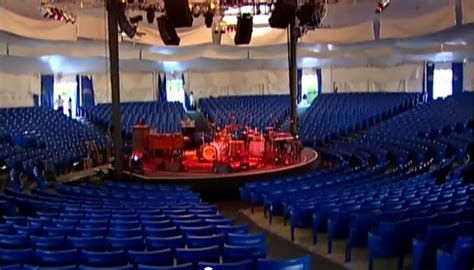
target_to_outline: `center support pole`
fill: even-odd
[[[108,0],[107,3],[108,38],[110,71],[112,102],[112,133],[113,149],[114,161],[113,159],[114,176],[116,180],[120,180],[122,176],[123,166],[123,155],[122,151],[123,145],[121,120],[120,101],[120,89],[119,60],[118,37],[118,0]]]
[[[296,136],[298,133],[298,126],[297,103],[298,90],[297,87],[297,55],[298,29],[296,26],[296,17],[297,16],[293,15],[290,21],[288,32],[289,37],[288,40],[288,61],[289,73],[290,95],[290,131],[293,136]]]

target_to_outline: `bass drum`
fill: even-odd
[[[218,152],[216,147],[213,145],[208,145],[210,144],[201,146],[200,151],[200,158],[201,158],[206,161],[216,161],[218,156]]]

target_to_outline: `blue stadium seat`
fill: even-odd
[[[254,245],[265,244],[266,242],[266,238],[264,233],[252,234],[239,234],[229,233],[227,236],[226,240],[226,244],[230,245],[239,246]]]
[[[245,260],[261,258],[266,258],[266,245],[262,244],[257,245],[250,245],[240,246],[224,245],[222,255],[222,259],[224,263],[231,262],[237,262]]]
[[[262,259],[258,259],[257,262],[257,270],[264,270],[268,269],[277,270],[310,270],[311,268],[311,258],[310,256],[306,256],[304,257],[295,259],[285,260],[278,260]]]
[[[167,249],[151,251],[136,251],[128,250],[128,258],[129,262],[135,265],[163,266],[173,265],[174,261],[174,252],[169,248]]]
[[[474,268],[474,259],[472,255],[474,251],[473,237],[462,237],[457,239],[451,253],[447,250],[440,249],[437,253],[436,269],[438,270],[459,269],[466,270]]]
[[[254,268],[254,262],[251,260],[245,260],[245,261],[230,263],[223,263],[221,264],[217,263],[199,262],[197,266],[197,270],[206,270],[210,269],[215,270],[253,270]]]
[[[32,249],[31,248],[21,249],[10,249],[0,248],[0,263],[5,265],[18,264],[30,264],[34,263],[34,253]]]
[[[110,236],[106,238],[106,248],[109,250],[134,250],[139,251],[144,250],[145,246],[144,245],[144,240],[141,236],[133,237],[119,238],[121,237],[110,237]]]
[[[185,246],[185,240],[183,236],[175,236],[173,237],[146,237],[145,241],[147,249],[148,250],[158,250],[168,248],[174,249],[176,248],[180,248]]]
[[[189,262],[196,264],[200,261],[209,262],[219,262],[220,258],[220,246],[209,246],[211,247],[189,248],[177,248],[175,252],[176,260],[178,264],[190,263]]]
[[[138,270],[194,270],[193,264],[191,263],[186,263],[188,264],[184,264],[175,266],[154,266],[142,265],[138,265]]]
[[[127,264],[127,258],[125,252],[122,250],[103,252],[89,251],[85,250],[81,250],[81,263],[88,266],[101,267],[117,267],[122,266]]]
[[[30,236],[30,241],[33,246],[38,249],[55,250],[62,250],[66,248],[67,247],[67,243],[66,242],[65,237],[61,236]]]
[[[35,253],[35,256],[38,261],[38,264],[41,266],[55,267],[62,266],[66,266],[76,264],[79,262],[79,253],[77,249],[63,250],[54,251],[37,249]]]
[[[67,238],[67,242],[70,247],[78,249],[82,249],[94,251],[104,251],[106,247],[106,245],[105,238],[101,236],[85,237],[81,237],[69,236]]]
[[[219,234],[217,235],[202,236],[194,235],[190,235],[186,236],[186,243],[187,247],[194,248],[213,246],[218,245],[216,246],[222,247],[225,241],[224,235],[223,234]]]

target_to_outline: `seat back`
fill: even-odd
[[[55,267],[72,265],[78,263],[79,253],[77,249],[64,250],[54,251],[37,249],[35,254],[38,261],[41,266],[48,266]]]
[[[219,262],[220,258],[220,250],[219,246],[209,246],[211,247],[195,248],[177,248],[175,256],[178,264],[189,263],[187,262],[197,263],[198,261],[213,262]]]
[[[309,256],[305,256],[300,258],[288,260],[278,260],[262,259],[258,259],[257,264],[257,270],[264,270],[268,269],[277,270],[310,270],[311,268],[311,257]]]
[[[83,250],[81,252],[81,263],[88,266],[103,267],[116,267],[125,265],[127,263],[127,259],[124,251],[122,250],[113,251],[105,252],[99,252]]]
[[[264,233],[252,234],[239,234],[229,233],[227,236],[226,243],[229,245],[242,246],[246,245],[250,245],[265,244],[266,242],[265,234]]]
[[[136,251],[128,250],[128,258],[129,262],[135,265],[163,266],[170,265],[174,264],[174,253],[170,248],[166,249],[151,251]]]
[[[206,270],[210,269],[215,270],[254,270],[254,262],[251,260],[244,260],[246,261],[231,263],[222,263],[224,264],[215,263],[199,262],[197,266],[197,270]]]

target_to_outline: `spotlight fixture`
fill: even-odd
[[[139,16],[136,16],[129,18],[131,24],[136,25],[141,21],[143,21],[143,16],[141,15],[137,15]]]
[[[213,4],[211,2],[204,10],[205,24],[207,28],[211,28],[213,23],[213,20],[215,12],[215,5],[211,5]]]
[[[118,17],[118,23],[120,30],[124,33],[132,40],[137,33],[137,27],[136,25],[132,25],[126,15],[125,8],[125,6],[123,3],[119,4]],[[140,18],[135,18],[134,21],[138,20]],[[141,21],[143,18],[142,16],[138,16],[136,17],[141,17]]]
[[[148,8],[146,11],[146,17],[149,24],[150,22],[150,24],[154,22],[155,16],[155,10],[151,8]]]
[[[200,5],[197,5],[197,4],[193,6],[192,9],[192,13],[194,18],[195,18],[199,17],[201,13],[201,9]]]
[[[383,12],[390,4],[391,1],[389,0],[379,0],[377,4],[377,6],[375,12],[375,13],[379,14]]]
[[[76,18],[65,8],[60,8],[47,4],[42,3],[40,10],[41,10],[42,15],[44,18],[48,18],[52,20],[60,21],[73,24],[76,22]]]

